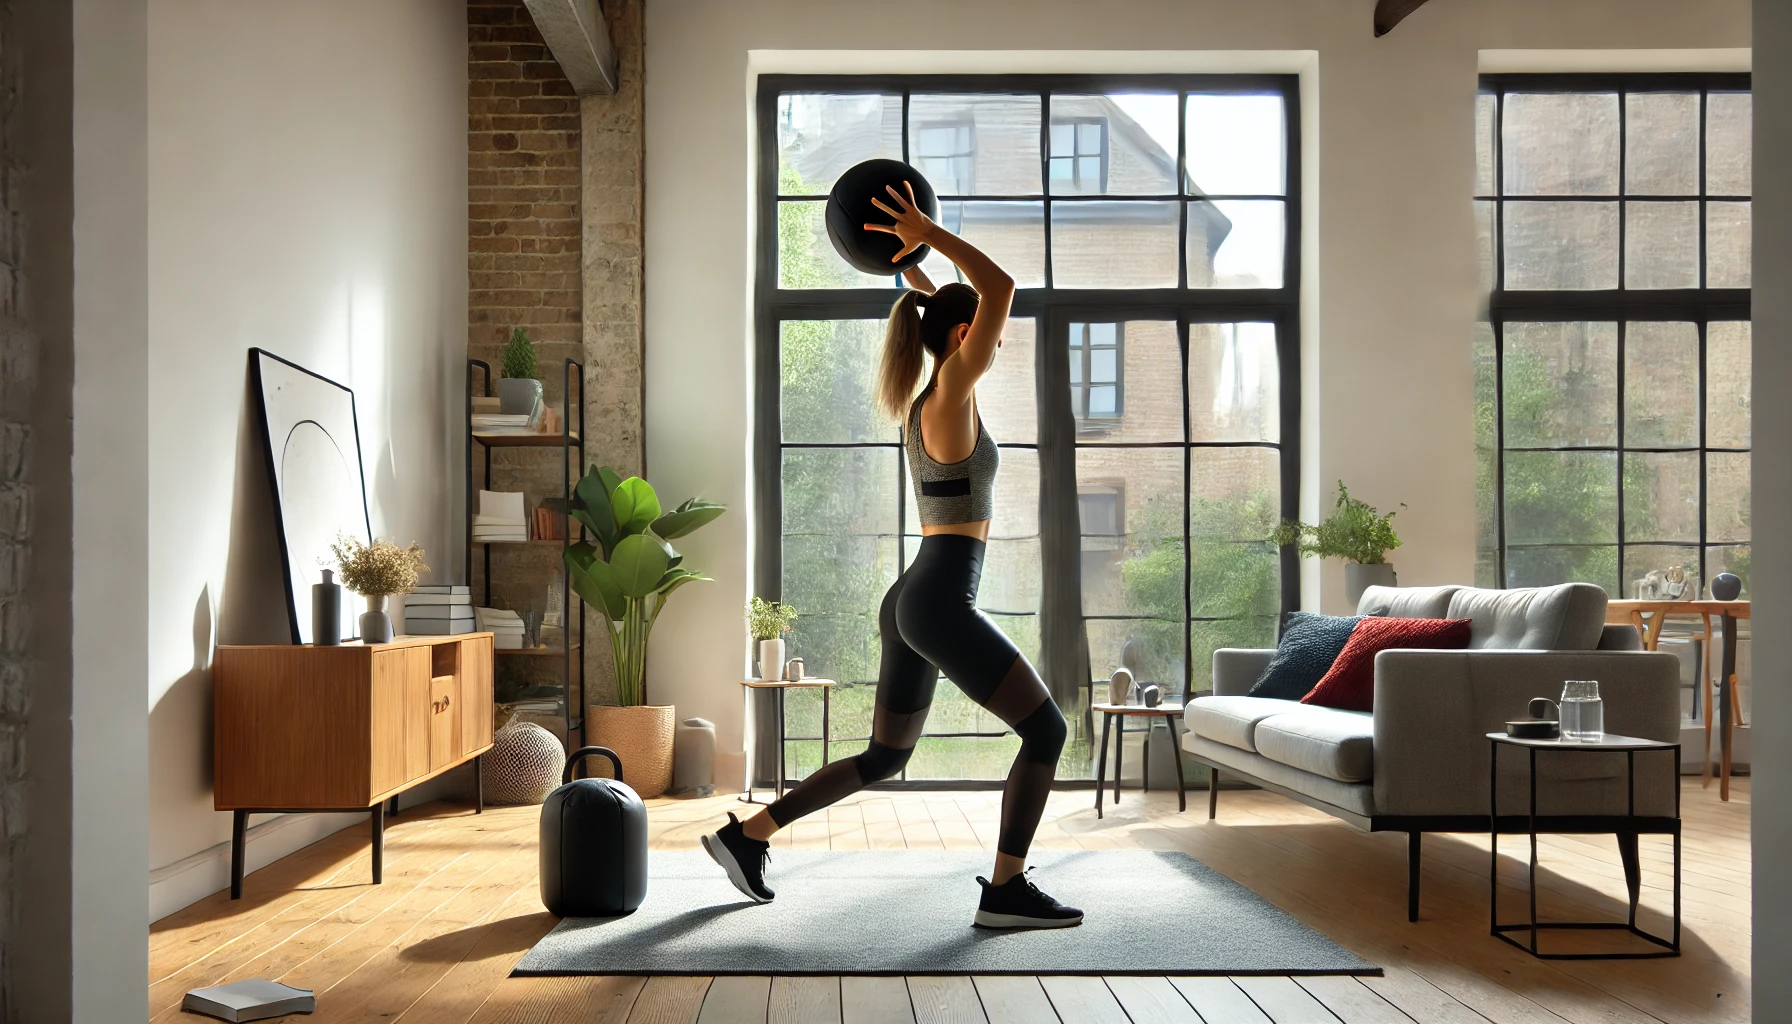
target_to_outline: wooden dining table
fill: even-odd
[[[1750,617],[1750,602],[1746,600],[1729,601],[1709,600],[1612,600],[1607,603],[1606,623],[1631,624],[1637,629],[1646,650],[1656,652],[1666,620],[1670,617],[1698,617],[1704,624],[1703,638],[1709,643],[1713,616],[1720,619],[1723,637],[1720,671],[1717,682],[1717,697],[1720,738],[1720,796],[1728,801],[1732,748],[1732,731],[1735,724],[1736,622]],[[1706,714],[1707,741],[1704,775],[1709,778],[1711,766],[1709,743],[1711,720]],[[1702,672],[1702,682],[1709,688],[1709,672]]]

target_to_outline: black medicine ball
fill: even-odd
[[[937,221],[940,207],[935,192],[917,170],[900,160],[875,159],[862,162],[842,173],[830,193],[825,214],[829,239],[841,257],[860,272],[880,276],[892,276],[919,265],[931,251],[929,246],[921,246],[898,262],[891,262],[904,244],[895,235],[864,230],[864,223],[893,224],[894,219],[871,204],[874,197],[894,209],[899,208],[885,188],[894,187],[898,195],[907,196],[903,182],[911,184],[919,210]]]

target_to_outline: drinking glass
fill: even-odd
[[[1603,702],[1599,694],[1597,681],[1571,681],[1565,681],[1559,706],[1561,735],[1565,740],[1597,742],[1603,738]]]

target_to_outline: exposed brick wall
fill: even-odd
[[[10,5],[0,3],[0,1020],[17,1020],[11,980],[25,826],[31,613],[26,591],[32,564],[32,394],[37,384],[38,352],[23,303],[25,242],[22,185],[26,168],[20,152],[21,56]]]

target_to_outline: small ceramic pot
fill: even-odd
[[[785,663],[785,641],[780,638],[758,641],[759,667],[759,679],[769,681],[781,680]]]
[[[500,401],[500,413],[507,415],[527,415],[533,412],[536,403],[542,395],[542,385],[539,380],[531,378],[500,378],[497,382],[496,387]]]
[[[393,638],[393,623],[386,609],[387,595],[366,595],[367,611],[359,618],[361,641],[368,644],[389,643]]]

